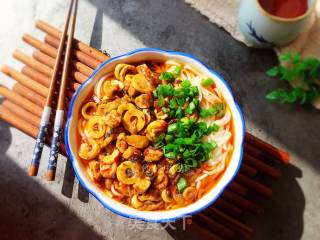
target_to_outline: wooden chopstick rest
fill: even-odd
[[[13,54],[13,57],[28,66],[34,68],[32,69],[36,69],[45,75],[50,78],[52,76],[53,70],[49,67],[40,62],[25,54],[21,51],[19,50],[15,50]]]
[[[48,88],[50,84],[50,78],[46,76],[40,72],[28,66],[24,66],[21,71],[21,73],[27,76],[37,82]]]
[[[38,51],[34,52],[33,55],[34,59],[35,59],[52,68],[53,68],[55,59],[56,58],[58,45],[54,47],[48,44],[44,43],[28,34],[26,34],[22,37],[24,41],[32,46],[36,49],[38,49]],[[99,66],[101,62],[99,62],[93,58],[78,50],[74,50],[74,53],[75,59],[72,59],[72,63],[75,68],[81,73],[87,76],[89,76],[97,66]],[[90,66],[92,67],[94,68],[90,68]]]
[[[13,53],[13,57],[18,60],[25,64],[29,67],[35,70],[40,72],[46,76],[47,77],[51,78],[54,70],[47,65],[31,57],[30,57],[19,50],[17,50]],[[80,83],[83,83],[87,78],[88,77],[79,72],[71,71],[71,75],[75,78],[74,79]]]
[[[218,198],[213,205],[208,208],[210,208],[214,206],[232,216],[233,217],[238,218],[242,215],[243,211],[239,208],[236,206],[235,206],[221,198]]]
[[[28,88],[23,85],[19,83],[15,83],[12,88],[12,91],[22,96],[41,107],[44,107],[46,99],[42,96]]]
[[[80,41],[76,39],[74,39],[74,47],[78,49],[84,53],[99,61],[99,62],[103,62],[109,59],[109,57],[97,50],[93,48],[88,45],[83,43]],[[62,35],[61,31],[47,23],[41,20],[37,20],[39,21],[36,21],[36,27],[46,33],[58,39],[60,39]]]
[[[262,207],[255,203],[243,197],[238,195],[227,189],[225,189],[225,190],[221,196],[222,196],[222,198],[235,204],[239,207],[252,213],[258,216],[260,216],[264,213],[264,209]]]
[[[274,179],[278,179],[282,176],[281,171],[267,164],[260,160],[258,160],[254,157],[246,153],[244,153],[244,162],[245,162],[249,164],[262,173],[268,175]]]
[[[193,221],[197,221],[201,223],[202,225],[203,226],[208,228],[209,229],[213,228],[214,230],[215,228],[215,233],[222,237],[224,239],[230,239],[234,237],[235,235],[234,231],[228,228],[224,225],[218,222],[214,219],[209,217],[205,214],[201,212],[201,213],[198,214],[192,217]]]
[[[38,129],[31,124],[29,122],[18,117],[13,113],[8,108],[3,105],[0,105],[0,118],[14,126],[18,128],[23,132],[32,137],[35,138],[38,133]]]
[[[41,50],[37,50],[33,52],[32,57],[38,61],[50,67],[50,68],[54,68],[55,62],[55,58],[49,57],[51,56],[44,54]]]
[[[238,220],[231,217],[219,210],[215,208],[211,208],[207,210],[210,211],[210,215],[217,218],[218,219],[223,223],[230,227],[232,229],[240,233],[243,238],[246,239],[251,239],[254,233],[253,229],[249,226],[246,224],[242,223]]]
[[[31,124],[30,123],[21,112],[17,112],[17,115],[8,108],[2,105],[0,105],[0,119],[2,119],[23,132],[29,136],[35,139],[37,136],[39,131],[38,127],[35,126]],[[65,146],[66,145],[62,144],[60,146],[60,150],[62,154],[67,155],[66,152]],[[51,143],[51,139],[46,139],[45,143],[46,145],[50,145]]]
[[[30,45],[44,53],[45,53],[50,57],[55,59],[57,55],[57,49],[59,46],[59,41],[57,38],[57,42],[53,43],[56,44],[53,46],[46,43],[42,42],[36,38],[28,34],[24,34],[23,36],[23,40]],[[76,58],[81,62],[94,69],[98,67],[101,63],[94,58],[78,50],[74,50],[73,53]]]
[[[12,68],[6,65],[1,68],[1,70],[2,72],[14,79],[18,82],[27,87],[35,91],[42,96],[46,97],[47,95],[48,97],[48,88],[47,88],[40,84],[34,81],[28,77],[24,75]]]
[[[43,108],[34,103],[33,103],[29,101],[25,98],[16,93],[9,90],[3,86],[0,85],[0,94],[12,102],[22,107],[28,111],[35,114],[36,116],[40,117],[42,113],[43,109]]]
[[[272,156],[278,159],[283,162],[283,163],[288,164],[290,157],[289,153],[286,152],[262,140],[247,132],[246,132],[245,136],[245,140],[249,143],[263,150]]]
[[[25,117],[28,121],[29,122],[34,126],[39,126],[40,122],[40,120],[39,118],[18,105],[8,100],[5,100],[2,104],[2,106],[6,108],[6,109],[10,109],[11,112],[17,115],[21,115],[25,116]]]

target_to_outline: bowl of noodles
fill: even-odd
[[[233,178],[241,165],[245,127],[243,116],[228,85],[222,77],[193,56],[186,53],[147,48],[143,48],[111,59],[100,65],[84,84],[79,87],[71,100],[65,132],[65,144],[76,175],[82,185],[104,206],[115,213],[125,217],[155,222],[166,222],[192,215],[206,208],[216,200]]]

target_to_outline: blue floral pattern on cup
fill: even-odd
[[[276,45],[276,44],[272,42],[267,40],[261,35],[259,35],[253,26],[253,25],[252,21],[248,22],[246,24],[248,28],[249,32],[248,32],[250,36],[251,36],[257,41],[261,44],[266,46],[267,47],[275,47]]]

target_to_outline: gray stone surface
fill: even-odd
[[[320,179],[319,175],[320,167],[319,131],[320,113],[310,107],[306,107],[271,104],[264,99],[266,92],[280,84],[265,77],[265,70],[276,63],[276,57],[273,51],[250,49],[235,41],[226,33],[217,27],[181,0],[172,1],[160,0],[129,0],[80,0],[76,36],[83,41],[108,50],[112,56],[141,47],[155,47],[185,51],[195,55],[224,76],[231,86],[245,114],[248,130],[280,147],[284,148],[292,154],[292,161],[288,166],[282,167],[284,175],[281,181],[269,182],[275,188],[274,197],[266,202],[267,213],[259,220],[248,216],[249,221],[257,228],[255,239],[295,240],[299,239],[310,240],[319,239],[320,233]],[[26,175],[34,143],[30,138],[1,121],[0,126],[0,239],[159,239],[186,238],[187,234],[174,231],[171,236],[167,231],[159,229],[158,225],[133,225],[130,221],[115,215],[106,210],[80,187],[74,178],[65,158],[59,158],[56,182],[51,183],[44,181],[44,176],[48,153],[48,148],[44,152],[39,177],[31,178]],[[9,64],[18,68],[22,65],[10,58],[12,52],[16,47],[30,53],[32,49],[21,41],[22,34],[27,32],[42,38],[43,34],[34,28],[34,22],[38,17],[62,28],[68,1],[60,0],[11,0],[1,1],[0,16],[0,49],[1,53],[0,64]],[[11,81],[2,74],[0,79],[0,83],[10,87]]]

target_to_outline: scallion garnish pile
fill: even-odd
[[[222,103],[217,103],[207,109],[200,108],[199,99],[199,90],[197,86],[193,86],[190,81],[186,80],[179,82],[175,80],[181,75],[181,69],[178,67],[172,72],[163,72],[158,79],[165,81],[167,84],[159,84],[154,93],[155,100],[157,99],[155,107],[159,109],[168,116],[169,125],[166,133],[159,136],[155,147],[163,149],[164,155],[167,159],[177,160],[180,164],[180,171],[185,172],[193,168],[199,167],[200,164],[208,160],[212,151],[217,147],[216,141],[208,142],[202,140],[203,137],[219,130],[219,126],[215,124],[208,126],[206,122],[202,121],[198,121],[199,116],[203,118],[214,116],[222,117],[225,113],[225,105]],[[214,83],[214,79],[208,78],[201,81],[202,87],[209,87]]]

